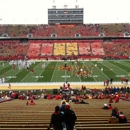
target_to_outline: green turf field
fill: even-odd
[[[87,78],[81,77],[77,77],[75,74],[75,68],[74,61],[58,61],[60,62],[52,61],[43,61],[46,65],[44,69],[42,69],[41,65],[42,63],[41,62],[37,62],[30,67],[28,72],[26,69],[18,70],[17,66],[15,70],[13,70],[11,64],[10,66],[8,62],[5,62],[5,66],[3,68],[2,63],[2,61],[1,60],[0,67],[0,73],[1,77],[3,77],[3,73],[5,73],[5,78],[6,82],[12,82],[10,83],[17,82],[19,83],[24,82],[32,82],[63,82],[67,81],[72,82],[101,82],[109,78],[113,78],[114,80],[115,81],[120,82],[121,81],[121,77],[125,77],[129,79],[130,82],[130,76],[128,76],[128,75],[130,71],[130,61],[128,60],[117,60],[109,61],[111,60],[107,61],[78,61],[78,64],[79,68],[83,68],[81,67],[84,66],[84,70],[88,71],[94,66],[94,68],[91,76]],[[72,67],[73,70],[73,74],[66,70],[63,70],[64,64],[66,63],[67,66]],[[29,71],[33,68],[34,69],[34,73],[33,74]],[[103,68],[103,72],[101,72],[101,68]],[[112,67],[112,70],[110,70],[110,67]],[[97,66],[95,66],[96,63]]]

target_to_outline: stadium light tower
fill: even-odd
[[[67,8],[69,6],[66,4],[65,3],[64,8]]]
[[[56,8],[55,0],[53,0],[53,3],[52,8]]]
[[[75,8],[79,8],[78,0],[76,0]]]
[[[63,4],[64,9],[68,8],[68,4],[67,6],[66,1],[64,5]]]

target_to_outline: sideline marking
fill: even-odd
[[[5,77],[9,79],[13,78],[17,78],[17,76],[7,76]]]
[[[33,76],[31,77],[38,78],[44,78],[44,76]]]

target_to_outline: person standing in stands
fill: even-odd
[[[11,89],[11,85],[10,82],[8,88]]]
[[[110,84],[112,84],[113,83],[113,79],[111,78],[110,80]]]
[[[60,108],[61,107],[57,106],[55,107],[55,111],[51,116],[50,126],[49,126],[48,130],[50,130],[51,127],[55,128],[53,129],[56,130],[63,130],[63,128],[62,124],[64,121],[64,114],[61,113]]]
[[[126,83],[128,86],[128,79],[126,79]]]
[[[70,109],[70,107],[71,106],[67,105],[65,107],[65,115],[64,113],[65,119],[66,129],[69,130],[73,130],[74,128],[75,122],[77,118],[77,117],[74,111]]]

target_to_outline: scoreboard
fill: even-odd
[[[48,9],[48,24],[83,24],[83,14],[84,12],[83,8],[66,8],[60,9],[62,8],[56,9],[58,8],[54,8],[52,9]]]

